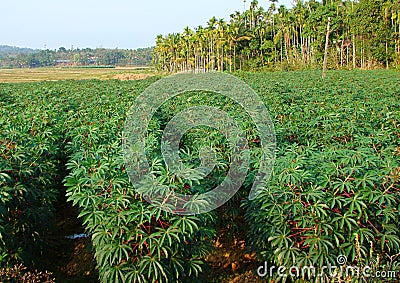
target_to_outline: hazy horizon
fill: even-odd
[[[229,16],[236,11],[244,11],[244,5],[243,0],[227,0],[192,2],[182,0],[164,1],[138,1],[116,0],[112,2],[103,0],[96,1],[92,0],[80,1],[76,0],[64,1],[39,0],[35,1],[21,0],[17,0],[10,2],[2,3],[3,14],[0,18],[0,25],[7,28],[0,29],[0,45],[6,45],[24,48],[55,50],[62,46],[67,49],[76,48],[106,48],[133,49],[151,47],[155,45],[155,39],[157,35],[183,31],[184,27],[188,26],[192,29],[200,25],[205,26],[208,20],[213,17],[229,20]],[[258,3],[266,9],[271,4],[267,0],[263,0]],[[291,0],[280,1],[277,5],[291,6]],[[249,7],[251,0],[247,0],[246,6]]]

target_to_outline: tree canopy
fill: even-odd
[[[143,48],[134,50],[124,49],[113,49],[99,48],[93,49],[89,48],[79,49],[66,49],[65,47],[61,47],[57,50],[42,50],[24,49],[6,46],[1,46],[0,51],[0,67],[5,68],[36,67],[40,67],[60,65],[91,66],[110,66],[125,65],[142,66],[149,65],[152,60],[152,48]]]
[[[314,0],[303,1],[297,0],[291,9],[272,1],[267,9],[261,6],[258,1],[254,0],[246,11],[233,13],[228,21],[214,17],[210,19],[205,27],[201,26],[191,29],[187,26],[183,32],[157,36],[154,61],[158,69],[172,72],[197,69],[218,70],[227,70],[231,71],[239,69],[251,70],[256,69],[278,69],[282,70],[293,69],[318,68],[322,65],[328,16],[331,18],[331,31],[329,39],[328,68],[335,69],[348,69],[359,68],[368,69],[382,67],[398,67],[400,60],[399,34],[400,26],[400,0],[369,0],[351,1],[325,0],[321,3]]]

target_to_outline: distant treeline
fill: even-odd
[[[57,50],[37,50],[26,48],[21,48],[6,46],[0,46],[0,68],[23,68],[27,67],[31,68],[36,67],[59,66],[148,66],[152,61],[152,56],[153,48],[142,48],[134,50],[112,49],[99,48],[93,49],[89,48],[81,49],[68,49],[61,47]]]
[[[154,59],[158,69],[173,72],[196,69],[221,70],[268,70],[319,69],[323,64],[325,46],[328,42],[328,53],[327,64],[329,69],[350,69],[359,68],[366,69],[388,67],[400,68],[400,0],[326,0],[318,1],[314,0],[294,1],[294,5],[290,10],[276,0],[262,1],[263,5],[270,3],[266,10],[256,0],[251,2],[246,11],[233,13],[228,21],[221,19],[211,18],[206,26],[200,26],[193,29],[185,28],[182,32],[157,36]],[[327,43],[328,19],[330,19],[330,32]]]

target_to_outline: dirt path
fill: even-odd
[[[53,272],[57,282],[98,282],[98,275],[95,269],[95,262],[93,258],[93,249],[89,238],[67,239],[66,236],[84,233],[81,221],[77,217],[78,213],[77,209],[71,206],[71,204],[66,202],[65,197],[62,197],[57,206],[55,218],[55,227],[46,240],[46,244],[47,248],[43,255],[39,260],[49,271]]]

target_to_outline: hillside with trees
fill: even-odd
[[[8,56],[11,56],[19,54],[28,54],[35,53],[36,51],[36,50],[29,48],[21,48],[13,46],[4,45],[0,45],[0,58],[4,58]]]
[[[329,69],[348,69],[398,68],[400,61],[400,0],[371,0],[349,1],[325,0],[321,3],[314,0],[296,1],[293,7],[289,9],[275,1],[271,1],[267,10],[255,0],[246,11],[233,13],[228,21],[212,17],[205,27],[201,26],[191,29],[187,26],[183,32],[158,36],[155,49],[155,62],[159,70],[172,72],[197,69],[218,70],[288,70],[321,68],[323,60],[326,38],[328,18],[330,18],[330,33],[328,43],[328,57],[327,64]]]
[[[113,49],[99,48],[93,49],[89,48],[79,49],[66,49],[65,47],[61,47],[57,50],[35,50],[27,48],[21,48],[6,46],[0,46],[0,68],[27,68],[57,66],[145,66],[150,64],[152,60],[152,48],[142,48],[134,50],[126,49]]]

